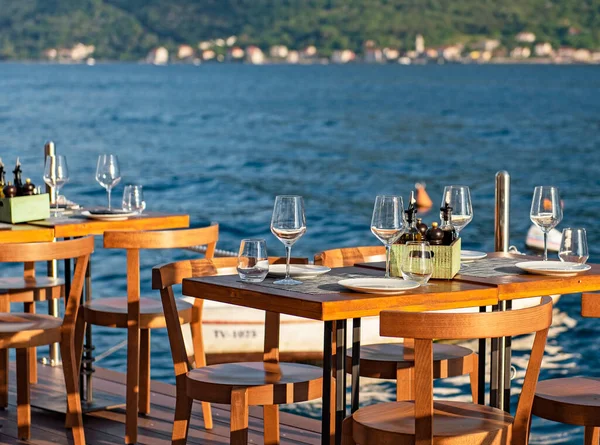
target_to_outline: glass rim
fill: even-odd
[[[300,195],[276,195],[276,198],[304,198]]]
[[[582,227],[564,227],[562,230],[562,232],[564,232],[568,230],[575,231],[581,231],[586,232],[586,229]]]
[[[124,188],[131,187],[143,187],[143,185],[141,184],[126,184],[125,183]]]
[[[534,186],[534,191],[538,189],[546,188],[547,189],[554,189],[559,190],[559,188],[558,186],[544,185]]]
[[[427,241],[408,241],[404,244],[408,245],[412,245],[414,246],[419,245],[426,246],[430,246],[430,243]]]
[[[444,189],[449,188],[463,188],[470,189],[470,187],[466,185],[461,185],[456,184],[452,185],[448,185],[444,187]]]
[[[245,238],[247,239],[242,239],[240,242],[240,244],[244,242],[265,242],[266,244],[266,239],[256,238]]]
[[[402,196],[400,195],[382,194],[378,194],[380,195],[376,195],[376,198],[400,198],[398,199],[402,200]]]

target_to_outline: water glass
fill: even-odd
[[[392,244],[399,239],[403,232],[404,226],[404,211],[402,197],[398,196],[384,195],[380,195],[376,197],[373,211],[371,225],[371,232],[386,246],[386,265],[385,278],[390,278],[390,257]]]
[[[245,239],[241,241],[238,257],[237,271],[242,281],[247,282],[262,282],[268,273],[269,269],[269,264],[265,239]]]
[[[563,228],[560,247],[558,255],[560,260],[564,262],[574,262],[584,264],[589,257],[586,230],[583,228]]]
[[[547,236],[549,231],[559,224],[563,216],[560,200],[559,191],[557,187],[549,186],[536,186],[534,192],[530,213],[530,218],[533,223],[541,229],[544,235],[544,255],[543,260],[547,262]]]
[[[421,285],[426,285],[428,281],[431,277],[433,272],[433,253],[428,242],[407,242],[405,246],[401,264],[401,271],[402,275],[405,280],[412,280],[417,282]]]
[[[143,196],[143,185],[126,185],[124,189],[123,197],[122,202],[122,208],[127,211],[134,212],[138,214],[142,214],[146,206]]]
[[[302,196],[284,195],[276,196],[271,223],[271,232],[284,244],[286,251],[286,276],[282,279],[274,282],[275,284],[290,285],[302,284],[303,283],[290,277],[290,261],[292,245],[306,232],[306,225],[304,207],[304,202]]]
[[[60,212],[58,198],[60,189],[69,179],[69,172],[66,157],[62,155],[55,155],[53,156],[46,156],[43,179],[46,184],[54,189],[56,207],[53,212],[57,216]]]

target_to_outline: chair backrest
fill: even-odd
[[[385,248],[382,244],[381,246],[372,246],[352,247],[328,250],[318,253],[314,257],[314,264],[333,268],[336,267],[341,267],[352,266],[358,263],[368,262],[385,261]]]
[[[61,260],[74,258],[77,260],[69,294],[66,303],[65,315],[63,321],[63,332],[73,335],[77,314],[79,307],[89,257],[94,250],[94,236],[89,236],[73,240],[54,242],[3,244],[0,250],[0,263],[9,262],[16,262],[31,263],[39,261]]]
[[[513,431],[513,444],[527,444],[533,399],[541,365],[549,327],[552,321],[552,298],[543,296],[541,304],[523,309],[502,312],[476,313],[423,312],[419,313],[390,310],[382,311],[380,317],[380,332],[381,336],[415,338],[415,379],[414,383],[415,405],[415,442],[420,445],[433,444],[433,339],[461,339],[494,338],[527,334],[535,332],[534,342],[514,420]]]
[[[152,270],[152,288],[160,291],[174,366],[176,378],[186,373],[195,367],[194,360],[198,351],[189,351],[186,347],[181,326],[179,320],[173,287],[175,285],[181,284],[183,279],[188,278],[206,276],[228,275],[237,274],[237,257],[186,260],[155,266]],[[308,258],[292,258],[291,262],[297,264],[308,264]],[[285,258],[275,257],[269,257],[270,264],[285,262]],[[203,299],[196,299],[194,305],[200,309],[200,323]]]
[[[581,314],[583,317],[596,318],[600,318],[600,293],[583,293],[582,296]]]

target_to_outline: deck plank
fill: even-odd
[[[138,421],[139,431],[138,443],[146,445],[169,445],[170,441],[175,401],[175,387],[163,382],[151,381],[151,413],[146,416],[140,416]],[[104,445],[123,442],[125,430],[125,412],[122,408],[109,411],[102,411],[84,416],[84,421],[87,443],[94,445]],[[219,445],[229,443],[229,431],[230,411],[227,405],[213,405],[213,430],[204,429],[200,404],[195,402],[188,440],[188,444],[210,444]],[[64,415],[49,412],[33,408],[32,413],[32,438],[29,443],[37,445],[55,444],[66,445],[71,444],[70,434],[64,427]],[[281,413],[281,443],[287,445],[320,444],[320,421],[287,413]],[[0,444],[21,444],[25,442],[17,440],[15,368],[11,362],[9,394],[9,409],[0,412]],[[61,369],[47,366],[39,366],[39,383],[31,386],[31,398],[34,405],[36,398],[51,395],[64,394],[64,383]],[[125,396],[125,374],[98,368],[94,376],[94,389],[98,391]],[[249,443],[263,444],[263,432],[262,407],[251,407],[249,423]]]

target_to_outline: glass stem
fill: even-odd
[[[59,211],[59,199],[58,201],[59,195],[59,188],[57,187],[54,188],[55,194],[55,209],[57,214]]]
[[[547,249],[547,237],[548,235],[546,231],[543,232],[544,240],[544,253],[543,260],[546,261],[548,260]]]
[[[386,263],[385,278],[390,278],[390,266],[391,248],[391,244],[386,244]]]
[[[286,245],[286,274],[285,278],[286,280],[290,279],[290,270],[291,250],[291,246]]]
[[[109,188],[107,188],[108,204],[108,209],[110,212],[111,208],[111,189]]]

